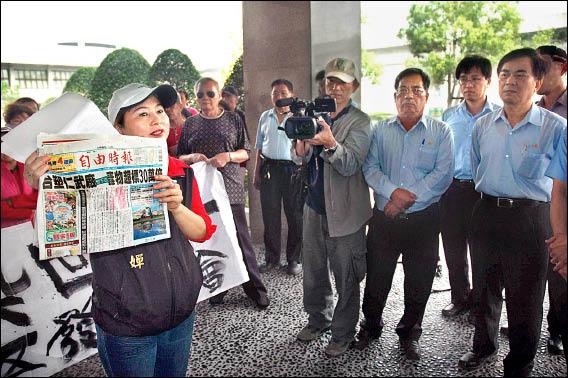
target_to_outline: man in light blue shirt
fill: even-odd
[[[472,171],[476,189],[482,195],[472,214],[471,248],[475,311],[476,317],[473,350],[463,355],[458,363],[461,368],[475,368],[498,352],[498,332],[502,301],[501,289],[505,288],[509,333],[510,351],[504,361],[504,376],[527,376],[531,373],[540,335],[547,268],[547,251],[545,240],[550,235],[549,202],[551,198],[552,180],[544,175],[558,145],[567,120],[532,103],[532,97],[541,85],[547,68],[534,49],[526,48],[512,51],[505,55],[498,64],[499,91],[504,107],[477,120],[472,135]]]
[[[265,262],[259,269],[262,274],[280,266],[281,242],[281,209],[283,204],[288,226],[288,235],[286,247],[287,267],[287,274],[296,275],[301,272],[300,259],[302,240],[302,213],[304,198],[303,193],[303,180],[299,173],[302,168],[292,162],[290,153],[291,141],[282,129],[290,115],[288,107],[280,108],[275,105],[277,100],[293,97],[293,86],[290,81],[283,79],[277,79],[270,84],[272,89],[271,96],[274,107],[264,112],[259,119],[256,141],[256,160],[253,179],[254,187],[260,190],[261,205],[264,227],[264,239],[266,255]]]
[[[420,360],[419,338],[422,332],[421,323],[431,290],[437,264],[440,226],[438,201],[451,183],[454,170],[453,143],[450,130],[446,124],[423,114],[428,97],[430,79],[426,73],[416,68],[410,68],[400,72],[395,81],[395,100],[399,116],[382,122],[374,129],[370,148],[363,167],[365,180],[374,192],[375,204],[367,238],[367,277],[363,305],[364,319],[358,337],[357,347],[361,349],[367,346],[370,339],[379,337],[383,326],[382,315],[400,254],[403,254],[405,301],[404,313],[396,329],[402,348],[409,360]]]
[[[470,230],[471,213],[475,204],[480,197],[479,193],[474,188],[471,169],[471,135],[475,122],[481,117],[499,108],[498,106],[488,101],[486,93],[491,81],[492,68],[491,63],[487,58],[476,55],[466,57],[460,61],[456,68],[455,77],[460,84],[460,89],[464,99],[462,103],[446,110],[441,118],[451,128],[454,144],[454,155],[455,167],[452,183],[440,201],[441,231],[446,263],[448,268],[451,291],[451,302],[442,311],[442,316],[453,317],[469,309],[471,304],[471,287],[469,279],[469,267],[467,255],[468,237]]]

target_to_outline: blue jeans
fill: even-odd
[[[168,376],[175,377],[185,377],[189,360],[195,314],[195,310],[187,319],[176,327],[172,329],[153,336],[130,337],[126,336],[115,336],[105,332],[96,324],[97,338],[97,346],[100,358],[106,374],[109,377],[121,376],[136,377]]]

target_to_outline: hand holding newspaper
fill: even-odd
[[[118,135],[68,134],[38,135],[38,150],[40,156],[50,155],[48,173],[41,177],[36,211],[38,236],[41,259],[113,250],[171,237],[166,205],[153,198],[155,181],[153,176],[168,173],[168,155],[165,140]]]

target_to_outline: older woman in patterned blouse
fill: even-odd
[[[189,164],[204,161],[216,167],[223,176],[227,193],[229,198],[237,232],[238,241],[243,253],[244,262],[251,280],[242,285],[246,295],[250,297],[259,308],[266,308],[269,304],[266,287],[262,283],[245,216],[245,206],[246,198],[242,176],[239,171],[239,164],[248,160],[250,147],[244,124],[237,113],[226,111],[218,105],[221,99],[219,84],[213,78],[202,78],[195,85],[195,92],[200,109],[200,113],[194,117],[188,118],[183,128],[178,145],[177,154],[179,158]],[[223,302],[224,292],[210,299],[210,303],[219,304]]]

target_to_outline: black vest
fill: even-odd
[[[113,251],[90,254],[93,276],[93,300],[92,311],[94,320],[104,331],[117,336],[146,336],[155,335],[175,327],[188,318],[194,310],[202,283],[202,274],[199,263],[190,244],[178,227],[174,219],[168,210],[171,233],[171,238]],[[191,209],[193,171],[189,168],[185,168],[186,177],[176,177],[183,193],[185,206]]]

